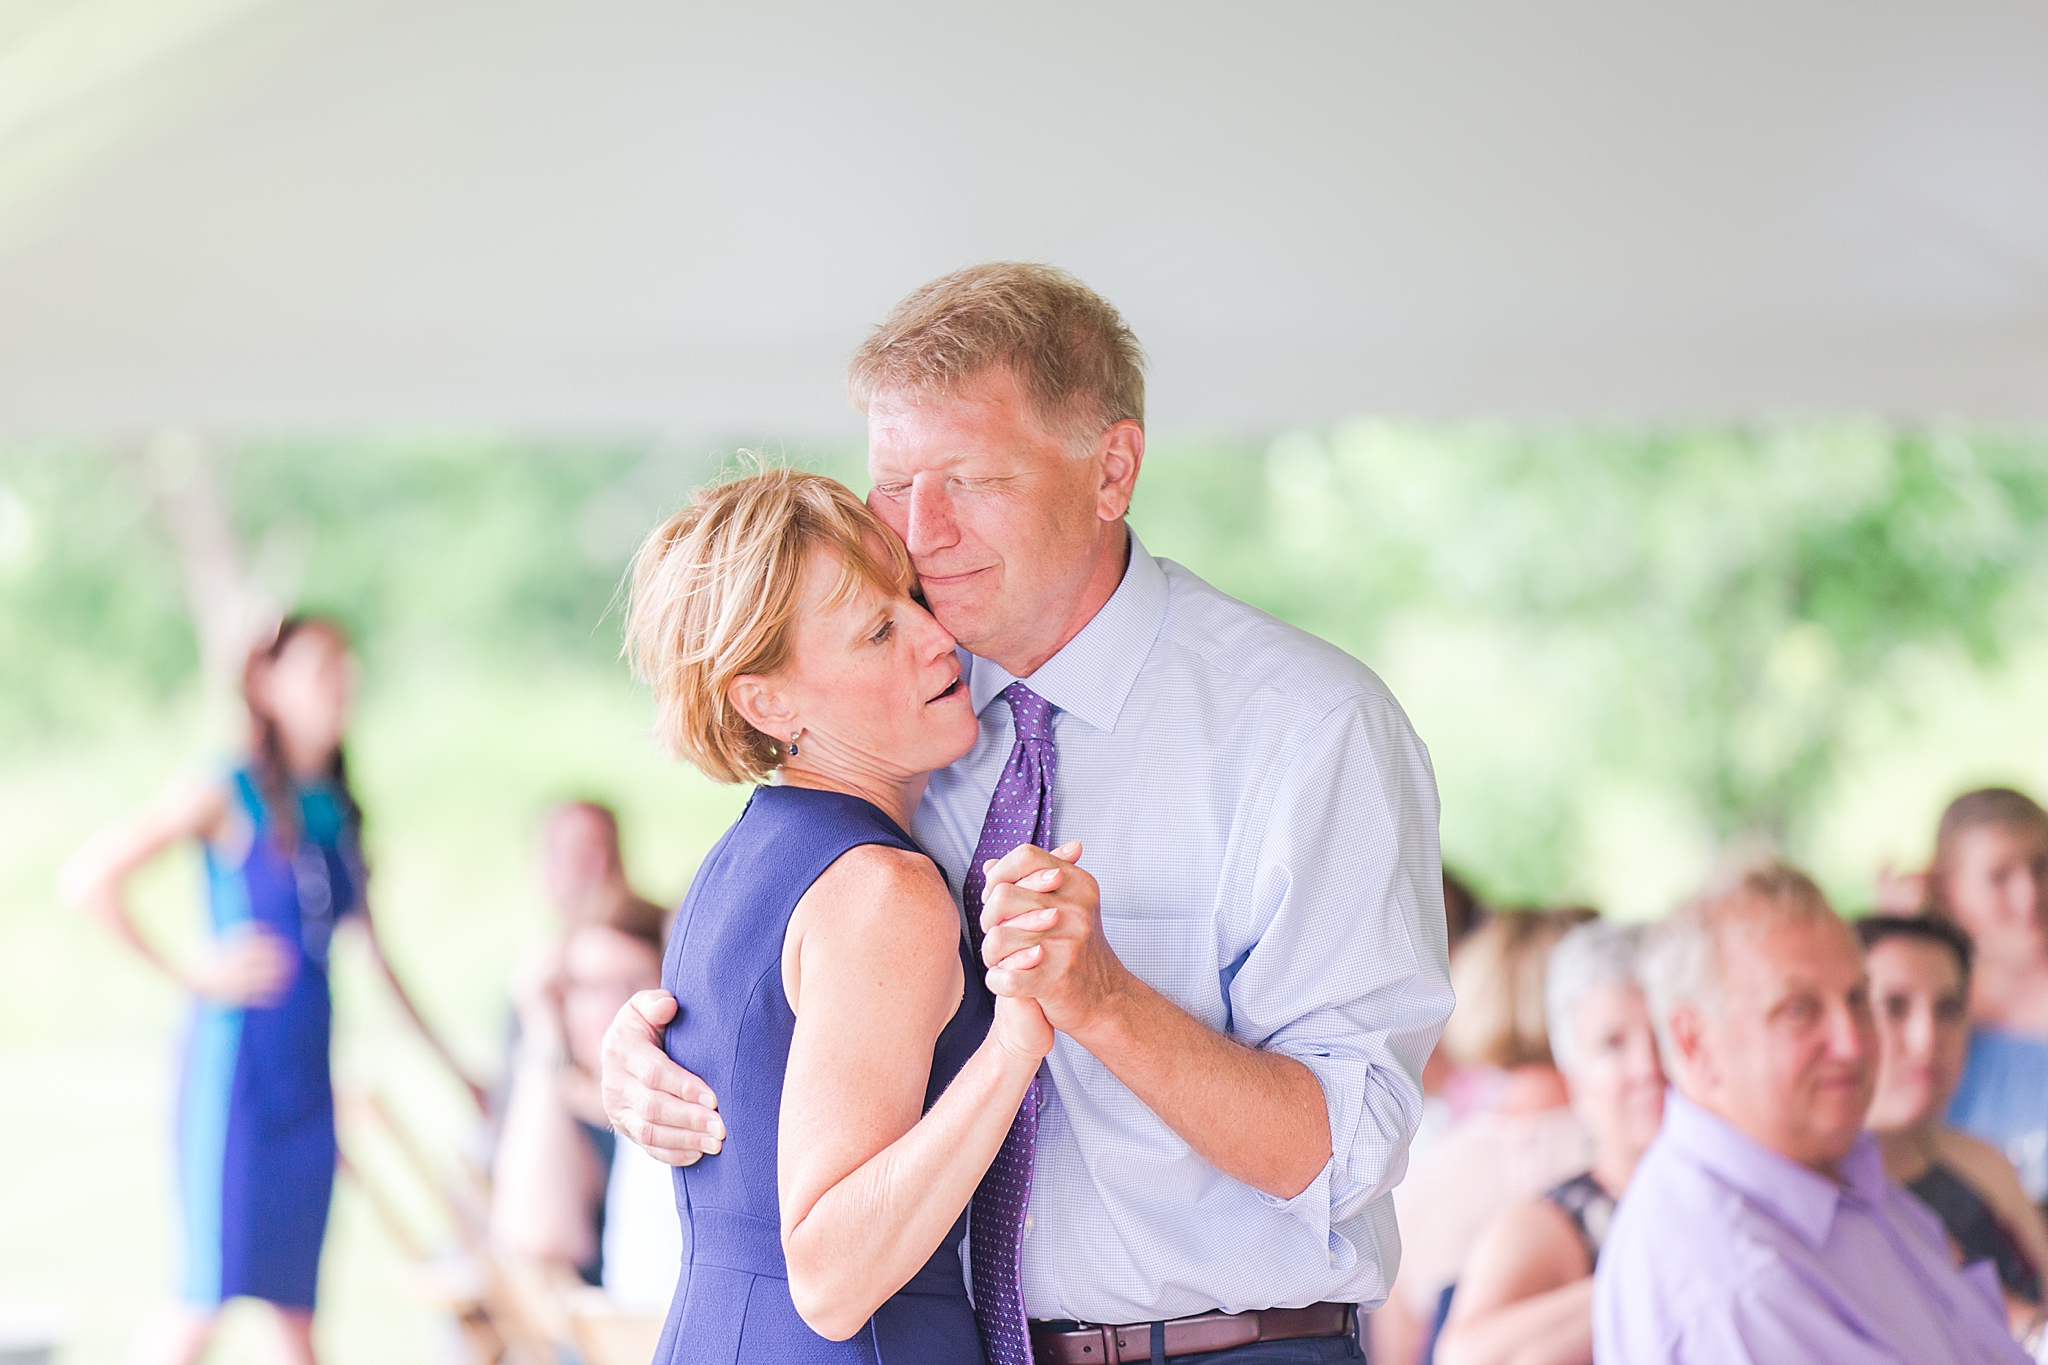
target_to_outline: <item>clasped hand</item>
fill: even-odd
[[[1100,887],[1091,874],[1077,865],[1082,846],[1077,840],[1051,852],[1033,845],[1021,845],[1003,858],[987,864],[981,923],[985,936],[982,951],[989,989],[1001,999],[1035,999],[1053,1029],[1077,1036],[1087,1032],[1121,991],[1128,973],[1100,932]]]
[[[1127,980],[1127,972],[1099,933],[1099,888],[1093,876],[1077,865],[1081,844],[1072,843],[1052,852],[1025,844],[989,866],[982,919],[988,986],[998,998],[995,1037],[1014,1054],[1036,1059],[1051,1050],[1054,1028],[1073,1033],[1098,1020]],[[615,1019],[603,1042],[602,1107],[615,1129],[667,1164],[684,1166],[721,1149],[727,1133],[714,1096],[701,1080],[674,1063],[662,1049],[662,1030],[678,1014],[678,1002],[666,991],[645,991],[633,997]]]

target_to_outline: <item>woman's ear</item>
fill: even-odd
[[[788,704],[775,680],[761,675],[743,674],[729,682],[727,693],[729,705],[753,728],[769,736],[779,738],[802,728],[794,711]]]

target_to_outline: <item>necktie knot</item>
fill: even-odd
[[[1053,741],[1051,720],[1056,707],[1032,691],[1023,682],[1012,682],[1000,695],[1009,705],[1012,712],[1016,739],[1020,741]]]

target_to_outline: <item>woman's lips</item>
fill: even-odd
[[[942,701],[956,694],[962,689],[963,681],[962,676],[956,675],[955,679],[937,694],[928,700],[927,705]]]

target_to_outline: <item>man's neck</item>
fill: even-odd
[[[1731,1127],[1749,1141],[1808,1169],[1832,1183],[1841,1184],[1839,1157],[1817,1157],[1809,1159],[1779,1148],[1768,1134],[1750,1130],[1738,1114],[1725,1109],[1711,1094],[1695,1092],[1681,1083],[1680,1090],[1689,1100]]]
[[[1938,1155],[1938,1124],[1931,1115],[1926,1121],[1901,1128],[1888,1130],[1874,1130],[1884,1161],[1887,1177],[1896,1183],[1905,1184],[1918,1179],[1934,1165]]]
[[[1049,645],[1040,645],[1028,653],[1012,654],[1006,657],[992,652],[984,656],[1016,678],[1027,679],[1054,657],[1087,626],[1115,594],[1128,568],[1133,542],[1126,522],[1119,520],[1108,525],[1109,534],[1095,558],[1094,565],[1060,631]]]

